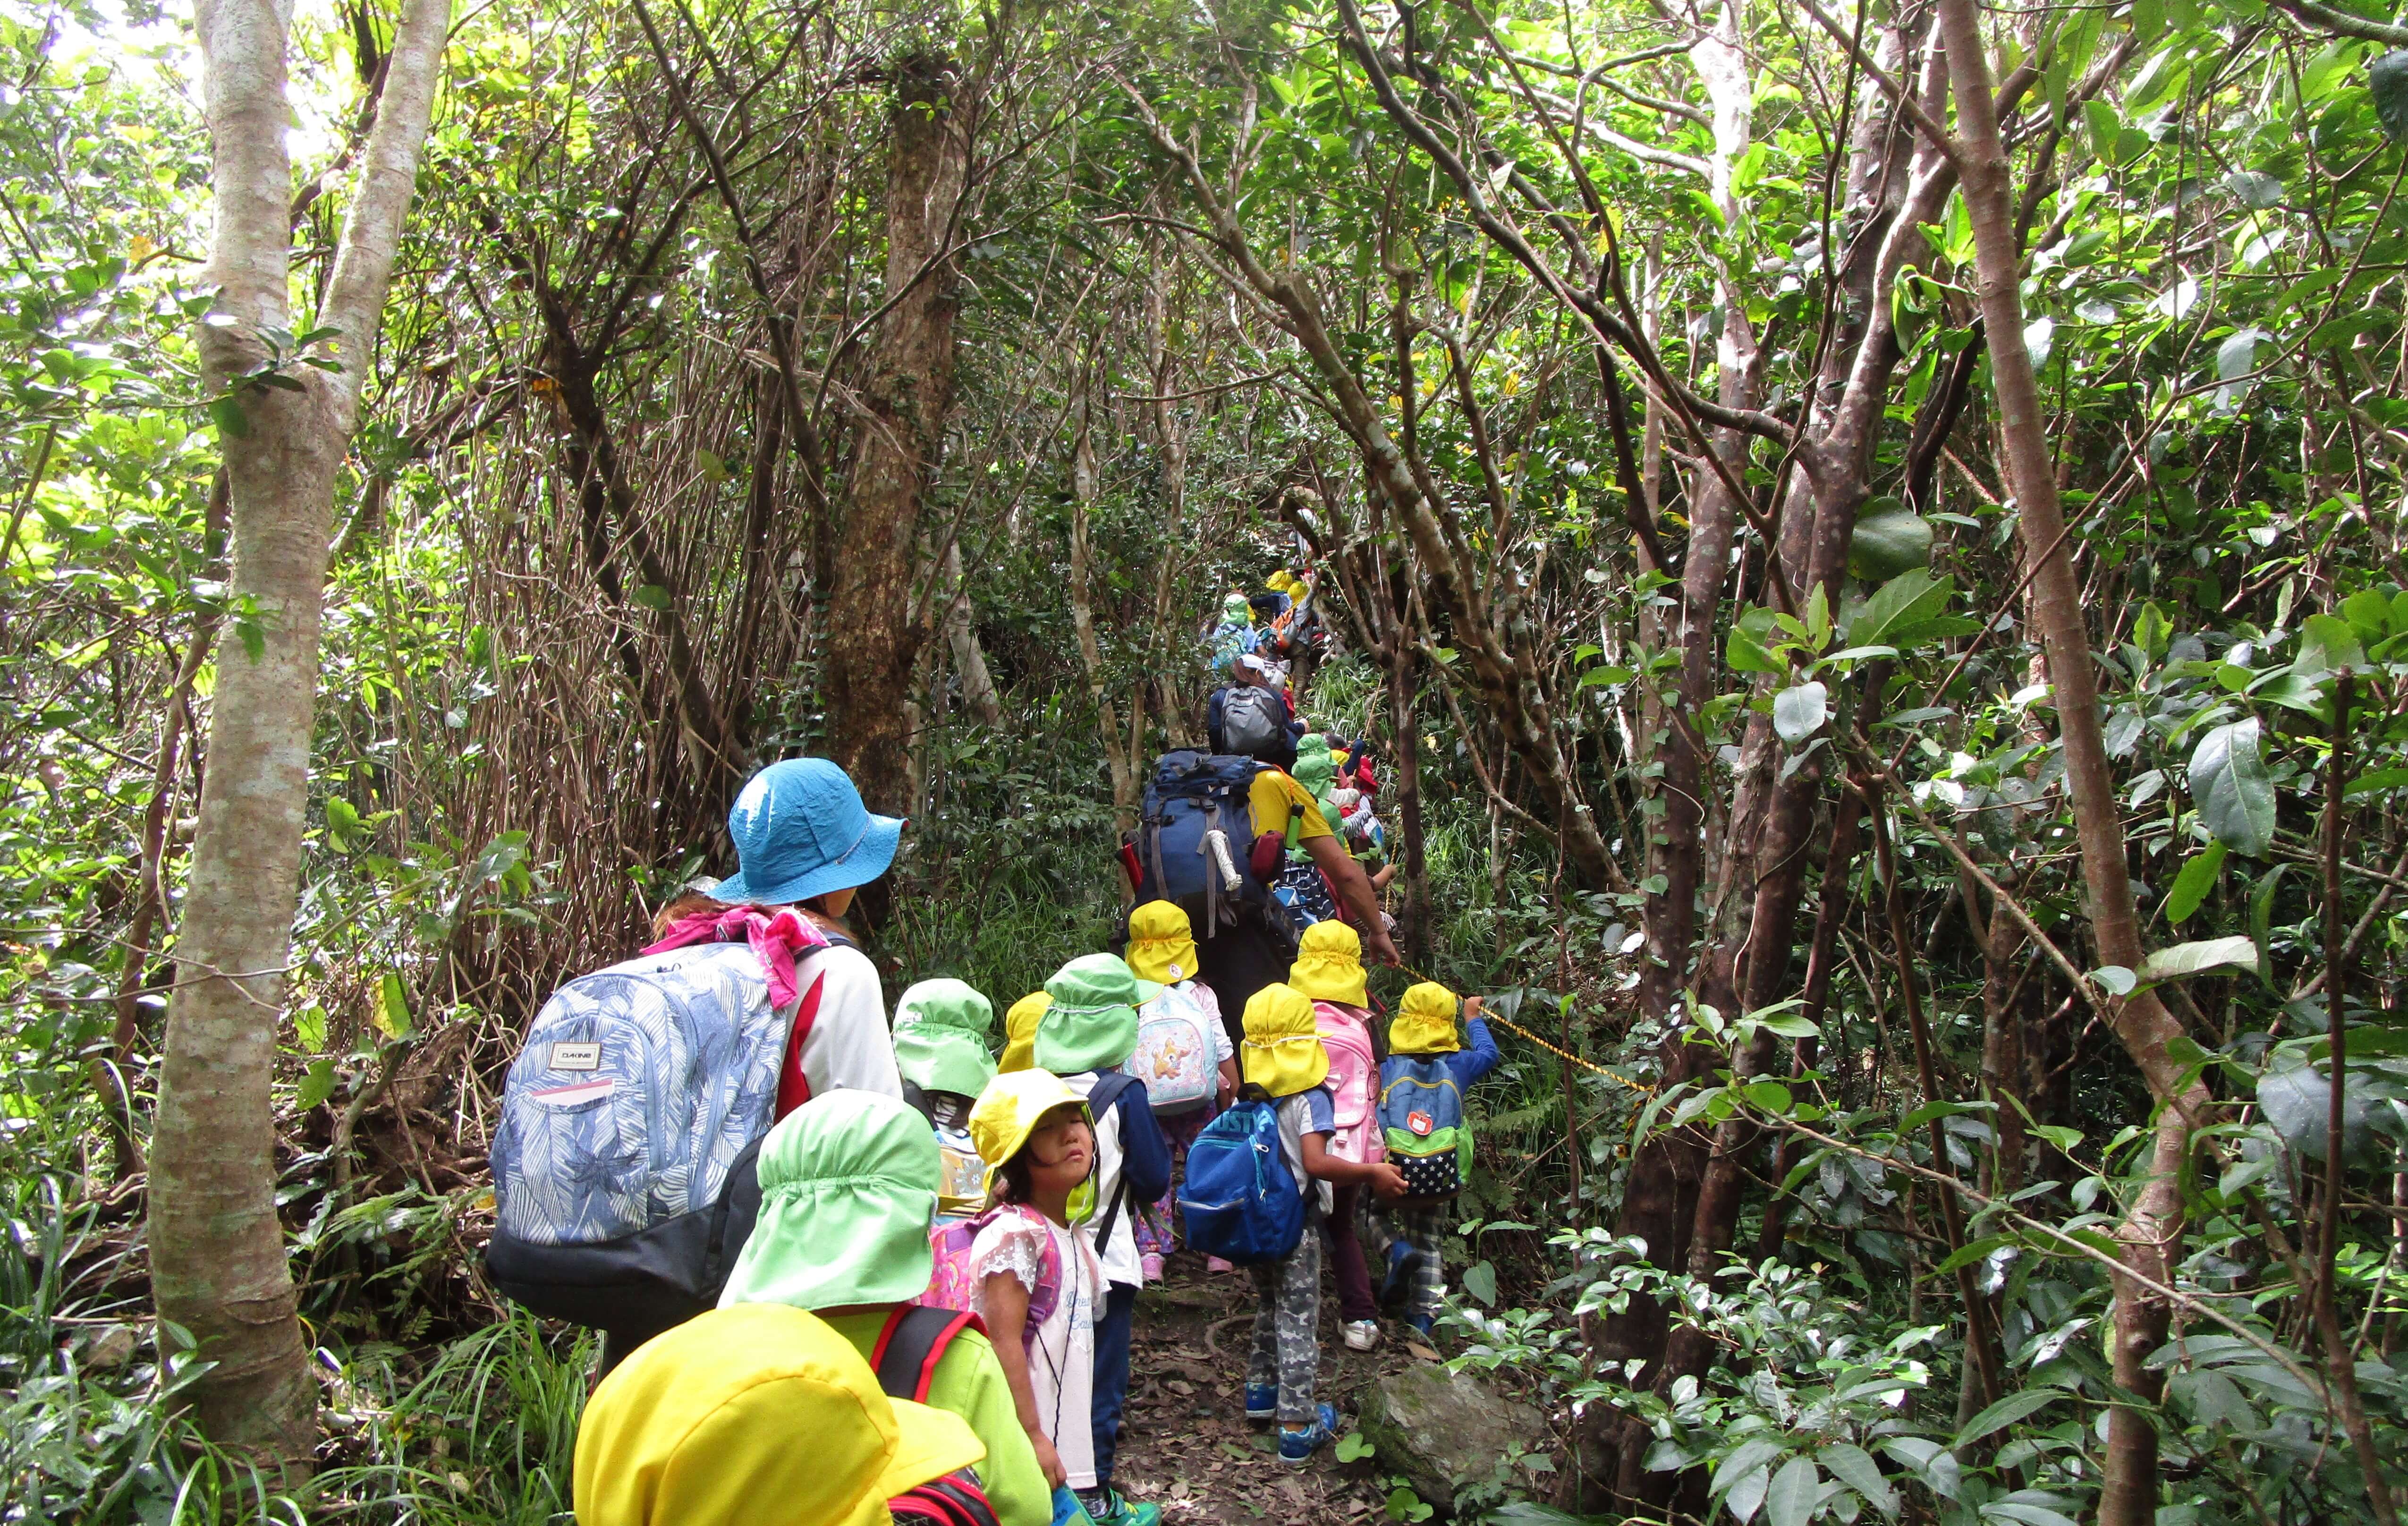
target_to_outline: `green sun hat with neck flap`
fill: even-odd
[[[1070,960],[1044,984],[1051,1001],[1039,1020],[1034,1057],[1036,1066],[1060,1076],[1108,1069],[1124,1064],[1135,1051],[1139,1029],[1138,1007],[1155,999],[1164,987],[1154,982],[1140,980],[1121,957],[1108,954],[1094,954]]]
[[[758,1220],[734,1264],[720,1300],[721,1306],[771,1303],[815,1310],[845,1305],[902,1303],[926,1291],[934,1269],[927,1237],[942,1175],[939,1146],[926,1120],[916,1109],[885,1095],[847,1088],[815,1098],[786,1116],[763,1139],[756,1162],[762,1199]]]
[[[976,1099],[997,1072],[989,1047],[995,1014],[989,1000],[966,983],[955,979],[939,978],[917,983],[906,990],[896,1001],[892,1036],[894,1053],[901,1077],[926,1091],[943,1091]]]

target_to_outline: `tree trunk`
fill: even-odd
[[[312,713],[335,478],[357,423],[358,400],[426,132],[449,22],[449,0],[410,0],[396,34],[381,100],[319,322],[339,331],[339,373],[292,366],[296,390],[249,384],[233,396],[243,422],[222,439],[232,502],[234,640],[219,667],[187,902],[176,951],[186,983],[172,1000],[153,1141],[150,1204],[150,1273],[159,1317],[191,1330],[213,1367],[196,1386],[198,1419],[210,1437],[293,1475],[307,1473],[315,1440],[316,1387],[308,1364],[277,1208],[271,1080],[307,817]],[[220,294],[198,337],[208,382],[215,393],[270,357],[262,331],[303,328],[289,313],[291,166],[287,151],[287,12],[268,0],[206,0],[197,16],[217,215],[208,279]]]
[[[1993,102],[1992,82],[1974,0],[1937,0],[1957,109],[1956,159],[1976,245],[1976,281],[1989,346],[1996,409],[2027,557],[2035,560],[2032,608],[2049,663],[2094,936],[2101,962],[2139,970],[2144,955],[2130,888],[2128,855],[2115,798],[2079,587],[2068,545],[2044,413],[2025,338],[2019,286],[2020,256],[2008,160]],[[2181,1027],[2154,994],[2146,989],[2128,999],[2109,1000],[2111,1025],[2146,1080],[2158,1105],[2150,1181],[2134,1201],[2117,1232],[2129,1271],[2165,1285],[2179,1256],[2184,1222],[2178,1178],[2189,1154],[2191,1130],[2205,1118],[2209,1100],[2168,1049]],[[2150,1413],[2162,1395],[2166,1374],[2147,1362],[2168,1335],[2172,1308],[2128,1276],[2116,1278],[2112,1345],[2113,1381],[2137,1402],[2111,1407],[2099,1519],[2102,1526],[2152,1526],[2159,1501],[2158,1436]]]
[[[949,59],[916,53],[897,61],[890,123],[884,296],[891,306],[880,324],[855,442],[850,502],[836,559],[826,630],[829,747],[875,811],[906,812],[910,802],[909,694],[923,639],[911,596],[921,512],[939,461],[953,387],[957,272],[948,253],[964,192],[967,155],[956,76]]]
[[[1096,708],[1099,731],[1112,787],[1116,822],[1124,833],[1137,827],[1140,803],[1140,784],[1129,755],[1123,746],[1119,719],[1105,679],[1099,645],[1094,631],[1091,603],[1092,559],[1089,543],[1089,509],[1096,494],[1096,467],[1088,421],[1082,399],[1073,450],[1072,474],[1073,498],[1068,600],[1091,700]]]
[[[965,703],[983,726],[993,728],[1002,725],[1001,702],[977,637],[971,601],[965,583],[958,533],[948,537],[939,573],[945,609],[942,624]]]

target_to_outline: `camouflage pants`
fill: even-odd
[[[1445,1290],[1442,1259],[1443,1247],[1454,1207],[1452,1199],[1434,1202],[1393,1204],[1388,1211],[1401,1239],[1421,1254],[1413,1268],[1406,1295],[1406,1312],[1411,1318],[1434,1320],[1442,1306]]]
[[[1321,1263],[1320,1215],[1309,1209],[1303,1232],[1296,1249],[1283,1260],[1250,1267],[1259,1297],[1247,1381],[1250,1386],[1277,1386],[1279,1420],[1283,1425],[1308,1426],[1317,1418],[1314,1398],[1317,1360],[1317,1332]]]

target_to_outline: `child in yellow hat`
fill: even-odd
[[[1388,1164],[1350,1161],[1330,1153],[1334,1101],[1324,1085],[1330,1062],[1317,1029],[1312,1000],[1285,983],[1275,983],[1257,991],[1245,1007],[1241,1059],[1245,1081],[1275,1102],[1283,1160],[1305,1199],[1305,1227],[1294,1251],[1283,1260],[1251,1266],[1259,1299],[1245,1390],[1248,1418],[1279,1420],[1281,1461],[1300,1466],[1332,1436],[1336,1421],[1335,1406],[1314,1401],[1321,1247],[1317,1230],[1331,1209],[1333,1185],[1367,1187],[1385,1200],[1405,1191],[1403,1175]]]
[[[1173,1157],[1172,1184],[1157,1201],[1140,1206],[1136,1221],[1140,1265],[1148,1283],[1162,1279],[1167,1258],[1176,1247],[1175,1194],[1186,1151],[1205,1126],[1236,1097],[1238,1075],[1234,1047],[1212,988],[1197,980],[1198,957],[1188,914],[1174,902],[1157,900],[1136,906],[1129,914],[1125,959],[1138,978],[1161,987],[1154,999],[1140,1004],[1138,1049],[1123,1068],[1141,1080]],[[1228,1263],[1214,1259],[1213,1271],[1232,1271]]]
[[[1376,1161],[1383,1156],[1375,1111],[1380,1084],[1378,1060],[1369,1029],[1368,983],[1358,934],[1342,921],[1324,920],[1305,929],[1286,984],[1312,1000],[1317,1028],[1330,1059],[1330,1073],[1324,1084],[1333,1098],[1332,1154],[1351,1161]],[[1337,1187],[1332,1210],[1324,1227],[1339,1297],[1343,1339],[1349,1349],[1368,1352],[1378,1345],[1377,1306],[1355,1224],[1365,1193],[1359,1186]]]
[[[1465,1051],[1456,1030],[1457,996],[1433,981],[1409,987],[1389,1028],[1389,1058],[1383,1063],[1380,1120],[1387,1134],[1391,1159],[1400,1160],[1410,1174],[1423,1162],[1398,1155],[1398,1149],[1438,1130],[1459,1130],[1462,1094],[1498,1064],[1500,1053],[1480,1014],[1481,999],[1475,996],[1459,1001],[1471,1048]],[[1426,1336],[1443,1300],[1442,1246],[1452,1212],[1453,1191],[1436,1195],[1412,1195],[1390,1205],[1388,1212],[1400,1235],[1387,1248],[1388,1272],[1383,1297],[1407,1296],[1407,1321]],[[1427,1159],[1433,1165],[1469,1155],[1467,1130],[1461,1149]],[[1417,1100],[1435,1097],[1435,1104]]]
[[[579,1424],[572,1489],[579,1526],[740,1526],[764,1519],[771,1501],[780,1519],[838,1526],[873,1526],[889,1521],[888,1499],[980,1462],[984,1449],[968,1424],[957,1415],[885,1396],[869,1363],[846,1339],[804,1309],[771,1303],[714,1309],[640,1346],[596,1388]]]
[[[1076,1492],[1077,1519],[1107,1526],[1158,1526],[1160,1506],[1125,1499],[1101,1476],[1094,1419],[1096,1370],[1095,1328],[1104,1304],[1106,1275],[1084,1227],[1096,1208],[1097,1130],[1087,1100],[1053,1072],[1034,1068],[997,1075],[982,1095],[971,1115],[970,1136],[988,1167],[990,1213],[979,1220],[959,1280],[968,1285],[965,1304],[985,1320],[1020,1408],[1022,1420],[1049,1481]],[[1059,1509],[1073,1504],[1057,1496]]]

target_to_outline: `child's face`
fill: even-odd
[[[1093,1168],[1095,1153],[1093,1130],[1080,1110],[1067,1107],[1054,1110],[1040,1120],[1025,1146],[1033,1185],[1040,1193],[1066,1192],[1086,1179]]]

